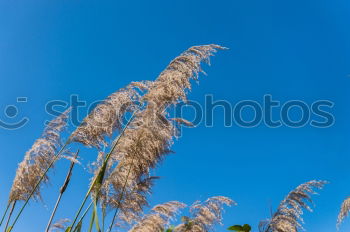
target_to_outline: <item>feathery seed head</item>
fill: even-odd
[[[215,196],[217,197],[212,197],[208,199],[204,202],[197,201],[191,206],[190,211],[192,215],[192,218],[185,218],[185,222],[177,226],[174,231],[177,232],[207,232],[211,230],[215,224],[221,224],[222,219],[223,205],[229,206],[236,203],[228,197],[220,196]]]
[[[209,58],[219,49],[224,49],[223,47],[216,45],[203,45],[201,46],[194,46],[190,48],[177,57],[172,61],[170,63],[166,69],[161,73],[148,92],[144,97],[147,101],[154,102],[159,107],[165,107],[171,104],[176,104],[179,100],[186,101],[187,90],[191,90],[191,86],[190,79],[198,80],[198,75],[202,70],[200,65],[202,61],[209,63]]]
[[[136,113],[132,121],[119,139],[108,165],[106,177],[102,188],[106,199],[107,204],[111,207],[123,208],[127,201],[134,192],[135,186],[150,176],[150,170],[156,167],[165,156],[167,154],[171,152],[170,148],[179,128],[168,118],[167,107],[171,105],[175,105],[182,100],[186,100],[187,91],[191,89],[190,79],[197,80],[199,72],[202,71],[200,65],[202,61],[209,63],[209,58],[218,49],[224,49],[217,45],[205,45],[192,47],[173,60],[154,82],[146,84],[148,92],[140,98],[145,107]],[[142,211],[142,207],[128,207],[127,213],[137,215]],[[183,123],[189,125],[191,124],[183,119],[175,119],[177,125]],[[100,130],[97,134],[102,138],[100,135],[109,133]],[[101,139],[88,139],[88,141],[94,140],[101,144]],[[125,190],[124,196],[119,190]],[[142,89],[143,85],[137,84],[138,87]],[[123,202],[117,205],[112,202]],[[146,201],[141,204],[145,205]],[[92,142],[84,142],[87,144]]]
[[[72,137],[72,141],[78,142],[83,144],[87,146],[91,146],[95,147],[100,148],[101,145],[106,145],[105,136],[111,136],[116,129],[121,129],[123,116],[130,111],[134,111],[138,107],[138,103],[140,100],[140,94],[138,90],[144,90],[148,88],[149,82],[133,82],[125,88],[119,90],[111,95],[101,103],[84,119],[82,124],[73,132]]]
[[[107,205],[112,208],[118,208],[120,213],[118,215],[119,219],[123,222],[127,224],[132,224],[132,223],[140,220],[140,215],[142,212],[144,207],[148,205],[147,199],[147,195],[151,193],[151,189],[155,181],[159,177],[145,177],[137,183],[135,186],[126,188],[124,192],[122,190],[123,186],[119,186],[118,191],[114,191],[112,196],[106,197],[109,202],[107,202]]]
[[[303,229],[302,225],[303,221],[301,216],[303,213],[303,208],[309,211],[313,211],[312,210],[308,203],[312,203],[311,195],[317,193],[312,189],[322,189],[327,182],[325,181],[319,181],[313,180],[300,185],[295,189],[289,193],[286,197],[280,204],[272,219],[260,224],[260,231],[265,232],[296,232]]]
[[[186,205],[180,202],[176,201],[171,201],[166,203],[157,205],[153,208],[152,209],[150,214],[144,216],[129,232],[163,232],[165,228],[165,227],[178,211],[180,209],[185,207]]]
[[[338,230],[341,223],[342,223],[344,219],[348,216],[350,209],[350,197],[348,197],[348,198],[344,200],[341,206],[340,213],[339,211],[337,222],[337,228]]]
[[[45,171],[54,158],[57,151],[62,144],[61,143],[60,134],[66,126],[69,112],[71,111],[69,109],[55,119],[50,122],[46,127],[41,138],[37,139],[34,143],[31,149],[26,152],[24,159],[19,165],[16,174],[10,193],[9,201],[12,202],[18,200],[26,200]],[[34,198],[40,199],[40,188],[37,188],[34,194]],[[48,176],[44,176],[44,182],[48,182]]]

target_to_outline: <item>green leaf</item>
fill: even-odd
[[[242,225],[244,226],[239,225],[235,225],[228,228],[228,230],[240,232],[250,232],[251,230],[251,226],[247,224]]]
[[[99,224],[98,216],[97,203],[95,199],[94,204],[95,218],[95,222],[96,228],[98,232],[102,232],[101,231]]]
[[[174,226],[170,226],[169,228],[164,231],[166,232],[173,232],[174,230]]]
[[[243,229],[244,232],[250,232],[251,230],[251,226],[247,224],[244,224]]]
[[[13,228],[13,226],[11,226],[5,231],[7,232],[11,232]]]
[[[93,210],[91,217],[90,224],[88,232],[92,232],[92,230],[94,222],[95,214],[95,210]]]
[[[71,232],[71,226],[68,226],[66,230],[64,231],[67,232]]]
[[[236,225],[229,227],[228,230],[236,231],[243,232],[244,232],[244,228],[240,225]]]

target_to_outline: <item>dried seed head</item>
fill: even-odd
[[[151,192],[151,189],[155,181],[159,177],[149,177],[143,179],[132,188],[128,188],[123,191],[123,186],[120,186],[119,190],[114,192],[113,195],[104,199],[108,199],[107,205],[112,208],[119,208],[118,220],[121,224],[125,224],[129,225],[135,222],[140,220],[140,216],[145,206],[148,206],[147,197]]]
[[[222,49],[222,47],[215,45],[205,45],[203,46],[196,46],[192,47],[173,60],[157,79],[153,84],[148,84],[149,88],[143,99],[146,103],[146,108],[137,114],[127,130],[125,131],[116,148],[116,152],[113,155],[113,163],[116,161],[121,163],[117,167],[115,172],[128,173],[131,179],[137,180],[139,176],[148,175],[150,168],[154,168],[164,155],[170,153],[170,147],[173,142],[173,138],[176,133],[176,127],[168,120],[165,108],[170,104],[175,104],[186,96],[186,89],[190,89],[190,79],[197,79],[198,72],[201,72],[200,64],[203,60],[208,62],[210,56],[218,49]],[[183,119],[174,119],[179,123],[185,123],[189,125],[190,123]],[[125,171],[126,166],[135,167],[130,173]]]
[[[345,199],[342,204],[341,207],[340,211],[338,215],[337,224],[337,225],[338,230],[341,223],[342,223],[344,219],[348,216],[350,209],[350,197],[346,199]]]
[[[185,217],[185,222],[177,226],[174,230],[176,232],[207,232],[211,230],[215,224],[221,224],[222,219],[223,205],[229,206],[236,203],[229,198],[221,196],[215,196],[217,197],[212,197],[207,200],[203,203],[199,201],[197,201],[191,206],[190,211],[192,215],[192,218]]]
[[[173,60],[152,84],[147,84],[148,91],[142,98],[145,107],[141,111],[136,113],[133,120],[120,138],[112,155],[108,165],[106,178],[102,187],[106,200],[110,207],[124,208],[124,205],[134,192],[135,186],[150,176],[150,170],[156,167],[165,156],[167,154],[171,152],[170,148],[177,133],[177,127],[171,122],[166,111],[168,106],[177,104],[182,100],[186,100],[187,91],[191,88],[190,79],[197,80],[198,74],[201,70],[200,65],[202,61],[208,62],[211,55],[218,49],[222,49],[222,47],[215,45],[205,45],[192,47]],[[142,207],[130,207],[129,214],[137,215],[142,211]],[[177,124],[184,123],[189,124],[185,119],[176,119]],[[121,204],[109,204],[112,202],[121,202]],[[145,199],[142,205],[147,203]],[[120,192],[121,189],[125,191]]]
[[[325,181],[319,181],[313,180],[300,185],[295,189],[289,193],[286,197],[280,204],[276,212],[273,216],[271,220],[261,223],[260,227],[260,231],[265,232],[296,232],[303,229],[302,225],[303,221],[302,216],[304,208],[309,211],[313,211],[312,210],[308,203],[312,203],[311,195],[317,193],[312,189],[322,189],[327,182]]]
[[[62,144],[61,143],[60,134],[66,126],[69,112],[71,111],[69,109],[55,119],[50,122],[45,129],[42,137],[36,140],[31,149],[26,152],[24,159],[19,165],[16,174],[10,193],[9,201],[12,202],[18,200],[26,200],[45,171],[53,160],[56,153]],[[37,188],[34,194],[34,198],[39,199],[40,197],[40,188]],[[48,176],[44,176],[44,182],[48,182]]]
[[[133,82],[125,88],[119,90],[111,95],[101,103],[84,119],[82,124],[73,132],[72,137],[72,141],[78,142],[83,144],[87,146],[91,146],[95,147],[100,148],[101,145],[106,145],[105,136],[111,136],[117,129],[121,129],[122,125],[122,121],[124,116],[127,112],[135,110],[138,106],[140,98],[140,94],[138,90],[144,90],[148,88],[149,82]]]
[[[176,201],[172,201],[162,204],[160,204],[156,206],[152,209],[150,214],[144,216],[129,232],[163,232],[171,219],[175,216],[179,209],[184,208],[186,205],[180,202]]]
[[[176,104],[179,100],[186,101],[187,90],[191,90],[191,86],[190,79],[196,80],[198,79],[198,75],[202,70],[200,65],[202,61],[209,63],[209,57],[213,55],[218,49],[224,49],[223,47],[216,45],[203,45],[201,46],[194,46],[190,48],[177,57],[172,61],[170,63],[166,69],[162,72],[154,83],[150,88],[149,92],[145,95],[145,99],[156,104],[158,108],[162,108],[166,107],[171,104]]]

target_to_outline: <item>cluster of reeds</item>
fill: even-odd
[[[182,216],[182,222],[175,226],[170,226],[171,219],[176,218],[178,211],[187,206],[181,202],[173,201],[153,207],[149,214],[144,214],[144,209],[148,204],[148,196],[157,177],[151,175],[151,170],[157,167],[160,163],[171,151],[171,147],[179,132],[180,125],[193,126],[184,118],[171,118],[168,112],[171,107],[187,100],[187,94],[191,89],[191,80],[197,81],[201,68],[201,62],[209,63],[209,58],[218,50],[225,49],[219,45],[213,45],[193,46],[174,59],[154,81],[146,81],[134,82],[112,94],[96,107],[65,140],[61,134],[68,123],[69,109],[48,124],[40,138],[36,140],[32,147],[25,155],[17,170],[10,193],[7,207],[1,221],[4,226],[6,232],[12,231],[26,206],[31,199],[41,200],[41,189],[49,180],[49,171],[60,158],[68,158],[71,162],[67,175],[59,191],[57,200],[47,225],[46,231],[61,230],[68,232],[78,232],[82,230],[86,215],[91,212],[90,226],[88,231],[92,231],[94,226],[97,231],[111,231],[115,228],[129,228],[131,232],[161,232],[165,230],[176,232],[207,232],[213,229],[216,224],[221,223],[222,219],[223,206],[235,204],[231,199],[222,196],[212,197],[204,202],[195,202],[190,208],[190,216]],[[69,184],[74,166],[78,159],[79,150],[71,151],[73,143],[95,148],[99,151],[97,157],[93,164],[93,175],[85,196],[73,219],[62,219],[52,224],[63,195]],[[281,203],[271,219],[261,223],[260,230],[264,232],[292,232],[301,230],[301,216],[303,209],[311,210],[305,201],[311,201],[310,194],[314,193],[312,188],[322,188],[325,182],[321,181],[311,181],[301,185],[290,193]],[[339,218],[339,224],[347,215],[350,208],[349,199],[344,202]],[[112,220],[106,224],[105,220],[107,212],[112,212]],[[22,202],[21,206],[16,212],[15,208],[17,202]],[[12,217],[15,211],[17,216]]]
[[[17,171],[15,179],[11,190],[7,209],[10,210],[5,230],[11,231],[28,203],[30,199],[41,199],[41,186],[49,180],[48,172],[54,165],[56,161],[63,157],[76,161],[77,157],[67,156],[66,153],[73,153],[66,148],[73,143],[78,143],[99,149],[99,154],[94,164],[94,175],[81,205],[66,231],[76,231],[81,227],[82,221],[90,208],[92,208],[92,219],[98,231],[102,231],[98,221],[100,208],[105,216],[106,210],[114,210],[114,216],[108,227],[108,231],[112,230],[115,225],[119,225],[123,222],[131,226],[141,222],[144,206],[148,205],[147,198],[157,177],[150,176],[151,170],[157,166],[171,150],[173,140],[177,137],[179,125],[183,124],[190,125],[184,118],[171,118],[167,112],[169,108],[181,102],[186,100],[186,96],[191,87],[191,80],[198,80],[198,76],[201,71],[201,62],[209,63],[209,59],[217,50],[225,48],[215,45],[204,45],[191,47],[173,60],[159,76],[155,81],[149,81],[133,82],[128,86],[113,93],[93,110],[63,143],[60,135],[66,124],[69,110],[51,122],[46,128],[42,137],[35,142],[33,146],[26,154]],[[50,228],[52,220],[71,177],[74,163],[73,161],[61,189],[55,206],[47,227],[47,232]],[[23,203],[11,225],[10,224],[15,207],[15,203],[19,201]],[[158,206],[155,210],[159,213],[160,208],[164,210],[158,218],[167,221],[165,217],[170,217],[170,210],[166,216],[165,207]],[[101,147],[109,147],[109,152],[103,152]],[[127,122],[123,125],[123,118],[130,116]],[[106,139],[118,133],[114,140]],[[91,200],[91,204],[85,207],[86,202]],[[61,227],[56,222],[52,227]]]

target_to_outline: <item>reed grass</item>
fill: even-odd
[[[121,132],[121,134],[119,135],[114,143],[113,147],[111,148],[111,152],[108,153],[101,167],[94,178],[78,210],[72,223],[68,229],[67,231],[70,232],[72,228],[73,229],[77,219],[79,216],[90,194],[93,190],[94,189],[96,184],[98,181],[99,180],[103,179],[103,176],[107,166],[113,150],[114,150],[117,145],[119,140],[122,136],[123,135],[125,130],[131,122],[133,119],[134,115],[131,116],[131,117],[124,128]]]
[[[178,211],[186,206],[185,204],[177,201],[172,201],[166,203],[157,205],[151,209],[151,213],[144,216],[137,224],[133,226],[129,232],[145,232],[160,231],[164,231],[166,227],[169,223],[171,219],[175,216]]]
[[[215,45],[208,45],[204,46],[196,46],[189,49],[173,60],[154,82],[150,84],[148,90],[142,99],[146,107],[136,114],[134,119],[124,133],[112,154],[113,160],[117,162],[116,166],[107,177],[103,186],[105,195],[104,197],[112,199],[106,201],[111,208],[116,208],[115,216],[120,208],[122,208],[123,214],[128,214],[130,219],[128,223],[132,223],[132,218],[137,218],[142,211],[142,207],[123,207],[123,198],[129,193],[133,193],[134,186],[150,174],[150,170],[156,167],[164,157],[167,154],[171,152],[170,148],[177,133],[176,127],[173,122],[178,123],[186,122],[186,120],[172,120],[168,118],[166,110],[171,106],[178,104],[182,100],[186,100],[187,90],[191,89],[190,79],[198,80],[198,74],[201,70],[200,65],[201,61],[208,61],[208,58],[218,49],[222,49],[222,47]]]
[[[13,228],[31,198],[40,199],[40,185],[48,180],[47,173],[64,152],[67,146],[74,142],[83,144],[88,147],[94,147],[100,150],[102,146],[108,146],[106,138],[112,136],[117,130],[119,134],[111,145],[110,151],[102,158],[83,200],[74,217],[71,224],[65,230],[69,232],[77,230],[76,222],[80,230],[82,221],[93,204],[93,221],[100,231],[97,206],[100,200],[102,209],[110,208],[115,210],[109,229],[110,232],[117,217],[130,225],[140,221],[144,206],[148,205],[147,197],[153,184],[154,178],[150,176],[151,170],[157,167],[167,154],[171,153],[171,147],[178,134],[179,125],[193,126],[187,120],[180,118],[170,118],[167,111],[172,107],[187,99],[187,95],[191,88],[191,80],[197,81],[199,73],[203,72],[200,63],[205,62],[209,63],[209,59],[216,51],[225,48],[213,44],[191,47],[174,59],[158,77],[154,82],[149,81],[133,82],[126,87],[112,94],[100,104],[84,119],[82,123],[69,137],[65,143],[61,146],[59,133],[65,126],[64,120],[68,113],[55,121],[45,130],[43,138],[39,139],[33,146],[32,151],[27,153],[17,172],[10,195],[9,203],[15,202],[19,200],[24,202],[9,230]],[[218,197],[196,205],[191,209],[196,212],[193,220],[197,227],[207,229],[221,220],[221,204],[233,204],[228,198]],[[61,190],[48,223],[46,231],[48,231],[63,194],[69,182],[73,165],[72,164]],[[154,208],[155,217],[164,222],[169,218],[171,210],[166,215],[165,205]],[[93,201],[77,221],[90,195],[93,197]],[[122,123],[122,119],[128,112],[133,114],[124,127]],[[23,176],[33,178],[28,186],[24,185]],[[203,211],[212,216],[212,220],[204,221]],[[32,163],[37,164],[31,169],[27,169]],[[46,151],[40,147],[47,147],[50,149]],[[105,215],[103,210],[103,228]],[[42,155],[35,156],[36,152]],[[220,215],[213,216],[216,212]],[[30,170],[27,174],[24,170]]]
[[[50,168],[54,165],[55,161],[59,159],[61,154],[65,152],[65,149],[69,142],[69,139],[62,147],[61,138],[61,133],[65,128],[67,124],[68,116],[70,108],[49,123],[46,127],[41,138],[37,139],[30,150],[26,152],[24,159],[20,164],[16,172],[16,175],[12,185],[9,198],[9,202],[24,201],[24,203],[11,226],[9,230],[10,232],[12,230],[32,196],[36,197],[37,199],[41,198],[39,185],[40,186],[43,181],[47,183],[49,179],[47,175]],[[12,215],[12,214],[9,218],[9,221]]]
[[[63,229],[67,232],[81,232],[82,224],[89,210],[93,207],[89,230],[92,231],[94,224],[98,232],[104,232],[106,213],[107,209],[114,212],[107,231],[111,232],[114,226],[124,223],[130,228],[129,232],[161,232],[166,229],[170,222],[186,204],[176,201],[172,201],[152,207],[150,214],[144,214],[144,208],[149,205],[147,197],[150,193],[156,178],[151,175],[153,169],[157,167],[171,151],[174,140],[178,138],[179,129],[182,124],[191,127],[192,123],[183,118],[171,118],[168,110],[187,99],[187,95],[192,87],[192,81],[198,81],[199,74],[203,72],[201,66],[203,62],[210,64],[209,59],[216,51],[226,48],[213,44],[208,45],[194,46],[186,50],[173,60],[169,64],[154,81],[133,82],[110,95],[91,112],[67,139],[65,143],[62,143],[61,134],[67,124],[69,109],[49,123],[41,137],[37,139],[30,150],[26,152],[23,160],[19,165],[11,189],[7,206],[0,223],[2,224],[10,210],[5,227],[5,232],[11,232],[31,198],[38,200],[42,198],[40,188],[42,184],[49,181],[48,172],[67,150],[69,144],[78,143],[90,148],[96,148],[99,152],[94,173],[87,191],[74,217],[69,226],[62,225],[68,223],[68,218],[51,226],[53,219],[71,178],[74,162],[72,162],[60,191],[46,228],[46,232],[52,227]],[[280,204],[270,220],[262,221],[258,229],[262,232],[297,232],[303,229],[302,224],[302,218],[303,210],[312,210],[308,203],[312,201],[311,195],[316,193],[313,189],[321,189],[327,182],[314,180],[305,183],[290,192]],[[181,223],[170,230],[174,232],[207,232],[212,230],[214,226],[222,222],[223,207],[236,204],[230,198],[219,196],[209,198],[205,202],[196,201],[190,208],[190,215],[184,217]],[[350,197],[343,202],[338,218],[338,227],[350,211]],[[11,218],[18,202],[24,202],[12,223]],[[102,211],[102,229],[100,228],[99,211],[99,205]],[[101,152],[101,148],[107,146],[111,147],[107,154]],[[123,123],[123,117],[132,114],[124,127]],[[119,134],[110,145],[108,141],[114,134]],[[82,214],[82,212],[90,196],[92,201]]]
[[[301,217],[304,209],[309,211],[313,211],[312,210],[308,203],[312,203],[311,195],[316,193],[313,189],[322,189],[327,182],[321,181],[313,180],[300,185],[295,189],[290,192],[281,203],[274,214],[271,219],[260,222],[259,229],[262,232],[277,232],[275,231],[284,232],[296,232],[304,230],[302,226],[303,221]]]
[[[115,187],[117,185],[122,186],[121,197],[117,197],[117,210],[120,206],[120,202],[124,195],[126,183],[130,182],[129,178],[131,173],[134,177],[138,175],[141,176],[147,175],[148,170],[147,166],[156,166],[152,163],[146,164],[149,160],[139,165],[147,165],[140,170],[132,170],[134,158],[131,158],[131,166],[127,157],[121,160],[119,154],[128,155],[126,151],[132,149],[133,143],[123,142],[124,137],[136,141],[136,146],[141,145],[147,149],[146,151],[150,156],[153,151],[154,160],[153,163],[157,161],[157,156],[170,151],[167,147],[171,138],[174,129],[168,121],[165,116],[158,113],[171,104],[176,104],[179,99],[185,99],[186,94],[185,90],[190,88],[189,78],[197,79],[198,72],[201,70],[199,65],[202,60],[207,60],[210,55],[217,49],[222,47],[215,45],[208,45],[206,46],[199,46],[191,48],[172,61],[167,68],[154,83],[144,83],[132,84],[132,87],[138,87],[149,91],[142,99],[148,103],[145,109],[135,115],[136,122],[129,121],[136,128],[141,128],[136,130],[127,128],[129,124],[125,127],[122,134],[113,145],[100,170],[95,177],[77,213],[69,230],[73,228],[76,221],[89,195],[94,189],[98,179],[104,179],[105,174],[109,159],[113,156],[112,160],[120,161],[117,167],[105,181],[108,183],[100,186],[106,186],[110,184]],[[99,147],[97,145],[103,143],[103,136],[119,126],[107,124],[106,128],[99,130],[92,130],[91,116],[87,116],[84,124],[73,133],[73,140],[78,141],[86,145]],[[109,104],[109,99],[98,109],[99,115],[104,115],[112,111],[113,104]],[[114,179],[118,181],[122,178],[115,178],[115,176],[119,176],[125,174],[123,184],[112,182]],[[133,89],[128,87],[126,91],[122,91],[123,97],[127,96],[126,99],[130,96],[130,90]],[[154,141],[149,140],[158,138],[162,139],[161,140],[158,147],[153,147]],[[148,136],[148,141],[141,141],[140,134],[146,132],[143,136],[144,138]],[[157,124],[152,123],[152,131],[147,123],[157,119]],[[154,136],[154,132],[162,128],[163,135],[158,133],[158,136]],[[126,166],[129,166],[126,172],[118,172]],[[140,180],[137,176],[132,185]],[[133,90],[131,95],[139,97]],[[166,122],[164,127],[159,127]],[[141,124],[148,126],[143,128]],[[140,152],[135,151],[134,153],[140,154]],[[116,149],[118,154],[114,155]],[[129,132],[129,136],[124,134]],[[163,153],[158,151],[163,149]],[[113,202],[108,200],[104,202]],[[123,144],[125,151],[123,152]],[[164,148],[159,146],[165,146]]]
[[[344,220],[349,214],[350,210],[350,197],[349,197],[342,202],[340,211],[338,215],[337,221],[337,225],[336,226],[338,230],[341,224]]]
[[[206,232],[211,230],[217,224],[221,224],[222,220],[223,205],[229,206],[237,204],[233,200],[227,197],[221,196],[216,196],[214,197],[208,198],[205,202],[195,201],[191,207],[190,206],[191,217],[184,217],[183,222],[174,228],[174,232],[190,232],[194,231],[199,232]]]

